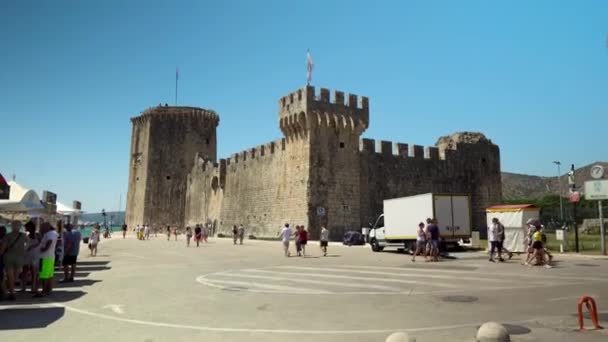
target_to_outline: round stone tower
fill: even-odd
[[[215,163],[217,154],[216,129],[219,123],[219,116],[213,111],[195,107],[160,106],[146,109],[140,116],[132,118],[132,134],[126,216],[126,221],[130,228],[138,224],[148,224],[159,230],[169,225],[182,229],[184,218],[187,176],[193,166],[196,154]]]

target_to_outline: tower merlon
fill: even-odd
[[[439,160],[439,149],[435,147],[426,147],[425,150],[425,159],[435,160]]]

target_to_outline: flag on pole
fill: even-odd
[[[307,67],[307,83],[309,86],[312,79],[312,73],[314,65],[313,62],[309,49],[307,49],[306,61]]]

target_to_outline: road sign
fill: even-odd
[[[596,180],[586,181],[584,186],[585,192],[585,198],[588,200],[608,200],[608,179],[603,180]]]
[[[317,207],[317,215],[320,216],[324,216],[326,212],[324,207]]]
[[[564,230],[560,229],[556,229],[558,230],[555,230],[556,236],[556,240],[561,241],[565,240],[564,239]]]
[[[592,178],[596,179],[600,179],[603,178],[605,171],[604,167],[601,165],[597,164],[597,165],[592,166],[590,173]]]
[[[569,194],[569,201],[573,203],[579,202],[580,200],[580,192],[576,191],[571,191]]]

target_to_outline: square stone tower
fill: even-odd
[[[215,112],[195,107],[159,106],[144,111],[140,116],[131,119],[133,125],[130,156],[126,219],[126,223],[130,228],[138,224],[148,224],[157,229],[163,229],[168,225],[182,228],[184,220],[187,176],[194,164],[193,156],[198,155],[213,162],[216,160],[216,128],[219,123],[219,117]]]
[[[360,208],[360,167],[359,138],[369,125],[369,98],[350,94],[345,97],[343,91],[334,91],[331,97],[329,89],[321,88],[319,94],[315,94],[315,87],[307,86],[281,98],[279,102],[279,126],[288,141],[299,139],[305,140],[305,148],[309,149],[307,170],[308,174],[307,205],[308,228],[313,238],[318,238],[320,226],[331,227],[332,238],[340,238],[345,231],[360,226],[359,212]]]

